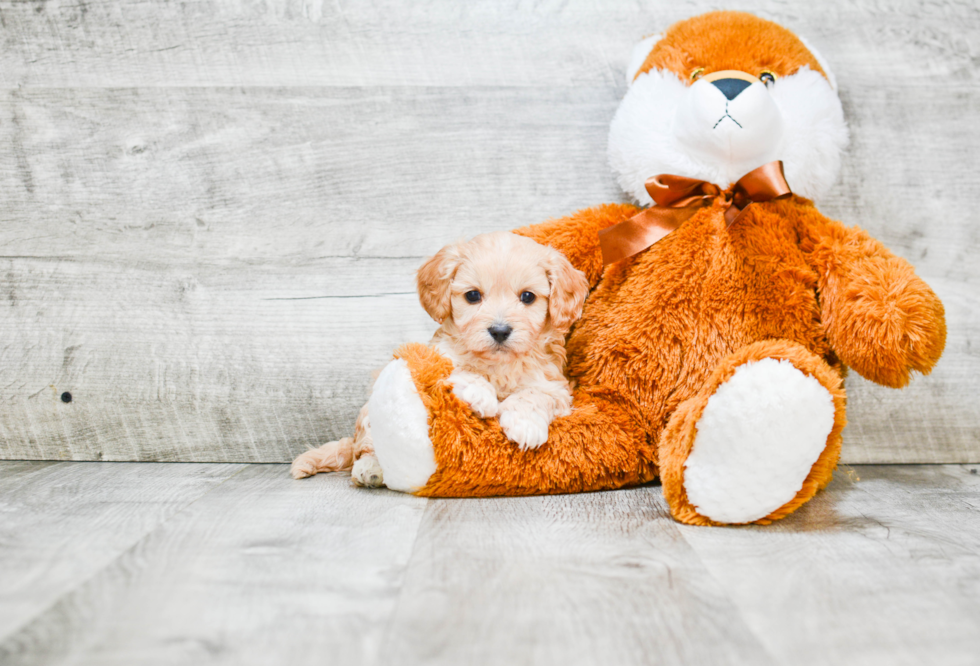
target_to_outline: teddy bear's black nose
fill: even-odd
[[[730,78],[724,78],[713,81],[711,83],[722,92],[728,100],[732,100],[740,94],[743,90],[751,85],[751,83],[742,79]]]
[[[494,324],[489,327],[488,331],[493,339],[498,343],[503,343],[509,336],[512,331],[512,327],[505,324]]]

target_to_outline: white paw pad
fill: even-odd
[[[693,448],[685,464],[684,485],[689,501],[701,515],[722,523],[746,523],[762,518],[793,499],[825,447],[827,439],[834,425],[835,410],[832,396],[816,379],[805,374],[786,360],[763,359],[739,367],[731,378],[711,396],[698,423]]]
[[[499,422],[508,439],[514,442],[524,449],[533,449],[539,447],[547,441],[549,424],[545,415],[536,411],[511,409],[502,411],[499,417]]]
[[[450,376],[450,381],[453,386],[453,393],[472,408],[474,412],[482,418],[488,418],[498,415],[499,403],[496,393],[491,385],[485,381],[481,382],[471,381],[464,377],[456,377]]]
[[[362,487],[375,488],[381,487],[384,483],[382,468],[374,455],[364,455],[354,463],[352,471],[352,478],[355,484]]]

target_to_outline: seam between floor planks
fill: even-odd
[[[283,663],[306,663],[311,658],[310,641],[323,648],[324,637],[334,631],[328,643],[359,656],[354,663],[371,663],[379,641],[371,639],[388,622],[388,612],[377,602],[401,587],[397,572],[411,556],[405,537],[414,545],[426,499],[385,490],[353,492],[343,475],[323,475],[298,482],[290,477],[286,465],[245,465],[227,480],[239,483],[235,489],[222,482],[217,493],[207,492],[207,508],[191,502],[146,535],[19,630],[0,641],[0,662],[15,664],[60,663],[70,654],[74,663],[131,663],[119,659],[137,649],[151,663],[193,663],[234,658],[230,663],[272,663],[265,658],[285,658],[289,647],[297,653]],[[256,631],[256,615],[270,614],[276,631]],[[267,565],[280,557],[282,552],[289,567]],[[192,598],[203,586],[211,590],[204,598]],[[253,604],[255,593],[264,599],[260,607]],[[232,602],[219,596],[232,590]],[[177,615],[169,614],[175,604],[181,609]],[[275,636],[279,643],[269,646],[269,636]],[[356,580],[345,577],[354,571]]]
[[[403,664],[592,663],[646,663],[652,653],[663,664],[777,664],[775,654],[748,624],[740,608],[671,521],[659,487],[645,486],[605,492],[544,496],[492,498],[436,498],[429,501],[423,519],[412,554],[398,601],[379,648],[382,663],[395,660]],[[693,625],[704,644],[688,640]],[[717,641],[727,646],[723,653],[709,651]],[[528,605],[536,610],[527,617]]]
[[[425,506],[410,547],[408,558],[405,569],[405,575],[402,580],[402,584],[396,600],[386,621],[381,636],[379,647],[379,652],[388,643],[394,629],[395,622],[405,597],[405,582],[415,560],[418,549],[420,535],[429,512],[433,510],[433,498],[425,498]]]
[[[182,514],[199,501],[245,471],[251,465],[244,463],[240,463],[237,470],[198,496],[188,502],[145,532],[127,546],[123,548],[111,559],[79,580],[69,588],[65,590],[44,607],[29,615],[0,636],[0,648],[11,637],[15,635],[33,622],[47,613],[64,599],[74,593],[95,578],[114,565],[122,558],[139,547],[141,543],[168,523]],[[70,461],[56,461],[54,465],[70,464]],[[211,463],[191,463],[191,465],[207,465]],[[112,463],[92,463],[96,464],[114,464]]]
[[[980,614],[977,578],[980,573],[979,483],[975,464],[904,465],[892,464],[843,467],[830,486],[795,514],[775,524],[732,529],[680,526],[681,533],[731,598],[770,652],[783,664],[856,663],[920,664],[928,654],[930,664],[972,664],[980,644],[975,631]],[[782,572],[774,586],[771,572]]]
[[[531,649],[519,661],[534,662],[535,649],[568,650],[568,635],[579,638],[571,662],[602,644],[588,641],[590,614],[600,632],[634,639],[631,651],[614,642],[612,648],[634,658],[662,651],[667,662],[699,663],[697,647],[683,643],[718,631],[718,617],[732,626],[716,635],[722,639],[711,663],[739,657],[728,646],[760,659],[752,663],[831,663],[847,654],[854,663],[910,663],[928,653],[944,665],[980,646],[963,628],[980,614],[969,575],[980,570],[978,507],[980,484],[973,465],[880,465],[841,469],[834,483],[798,513],[769,527],[692,528],[671,522],[659,488],[650,487],[603,493],[530,498],[431,500],[381,491],[351,491],[338,474],[294,483],[283,466],[242,465],[197,498],[181,506],[81,584],[62,594],[37,627],[0,638],[0,652],[67,625],[67,651],[84,663],[130,655],[133,648],[158,658],[195,649],[202,636],[229,650],[227,617],[198,635],[182,627],[161,635],[134,625],[141,634],[131,642],[87,644],[85,609],[95,620],[94,640],[124,636],[130,607],[111,600],[185,582],[184,592],[203,582],[211,584],[219,610],[237,610],[219,595],[226,580],[199,574],[222,570],[245,550],[267,549],[284,531],[274,522],[300,508],[310,515],[296,524],[316,530],[284,544],[289,562],[311,565],[294,576],[307,586],[283,590],[255,553],[248,555],[259,580],[252,582],[265,604],[281,598],[303,614],[306,597],[364,604],[347,587],[310,589],[306,574],[343,573],[308,556],[351,525],[316,519],[331,513],[348,517],[354,512],[376,528],[358,548],[334,551],[348,559],[400,524],[404,513],[386,513],[412,504],[418,517],[413,532],[402,532],[401,578],[387,579],[390,611],[372,607],[361,653],[366,664],[390,651],[394,632],[401,630],[402,661],[450,662],[455,655],[470,654],[473,663],[498,661],[502,634]],[[257,508],[272,503],[264,523],[252,528],[245,506],[233,525],[223,526],[221,508],[239,507],[243,497]],[[544,629],[543,644],[520,643],[523,617],[513,600],[532,604],[531,620]],[[251,475],[207,510],[192,510],[196,503],[247,471]],[[217,546],[220,564],[185,553],[189,544]],[[637,617],[631,605],[650,591],[659,592],[658,603]],[[445,618],[470,645],[439,632],[439,610],[448,610]],[[803,600],[801,617],[787,611],[782,589]],[[901,614],[937,603],[932,617],[910,620]],[[256,635],[239,663],[269,647]],[[48,663],[49,653],[13,653],[28,663]],[[548,631],[547,622],[567,619],[565,633]],[[541,585],[527,587],[528,573],[541,574]],[[432,611],[431,618],[418,618],[411,605]],[[355,558],[353,569],[377,570]],[[550,601],[564,603],[565,615],[556,613]],[[210,660],[226,662],[233,654],[217,653]],[[938,636],[929,635],[939,618],[944,624]],[[177,594],[184,613],[196,610]],[[575,583],[576,589],[555,588],[561,581]],[[822,628],[815,634],[807,629],[806,619]],[[891,607],[880,617],[866,610]],[[412,631],[421,627],[437,630],[428,635]],[[636,626],[624,631],[623,618]],[[677,623],[683,616],[698,624]],[[604,617],[603,601],[613,615]]]

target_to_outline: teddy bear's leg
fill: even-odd
[[[716,524],[767,523],[790,514],[829,482],[839,457],[842,430],[845,424],[845,396],[840,375],[823,360],[798,344],[783,340],[757,342],[732,354],[719,365],[698,394],[682,403],[672,416],[662,436],[660,446],[660,464],[664,493],[674,518],[687,524]]]
[[[405,358],[396,358],[381,371],[374,385],[368,408],[372,423],[375,454],[383,471],[384,484],[391,489],[406,492],[414,492],[425,486],[429,478],[437,470],[432,443],[429,435],[428,414],[416,387]]]
[[[572,413],[552,420],[545,445],[530,450],[509,442],[497,418],[482,418],[455,394],[448,380],[453,364],[425,345],[405,345],[377,379],[369,405],[375,451],[383,471],[384,482],[389,488],[429,496],[480,496],[548,494],[608,489],[640,484],[656,478],[655,448],[623,399],[612,391],[600,388],[577,388]]]

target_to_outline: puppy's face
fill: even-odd
[[[544,265],[528,252],[502,253],[495,248],[477,246],[470,248],[467,259],[461,263],[450,285],[452,316],[465,346],[469,351],[487,355],[521,354],[527,352],[540,335],[548,319],[548,300],[551,288]]]
[[[558,252],[506,231],[477,236],[470,242],[448,247],[427,262],[419,272],[420,299],[433,318],[440,322],[449,318],[455,337],[467,351],[483,357],[504,359],[526,353],[539,343],[544,333],[553,331],[563,335],[579,315],[588,287],[585,277],[571,266]]]

